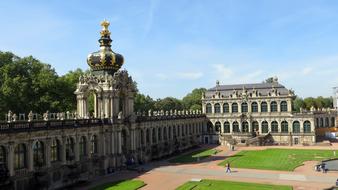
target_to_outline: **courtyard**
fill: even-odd
[[[208,190],[207,186],[214,187],[223,186],[219,189],[226,189],[226,186],[234,185],[246,189],[250,189],[245,187],[249,186],[253,189],[273,189],[314,190],[328,188],[333,186],[338,175],[338,172],[330,171],[327,173],[315,172],[313,167],[319,160],[331,157],[330,153],[335,149],[338,150],[338,144],[334,144],[330,147],[311,146],[311,147],[298,146],[290,147],[239,147],[232,151],[223,146],[214,147],[206,146],[202,147],[203,153],[206,150],[219,150],[216,154],[212,154],[204,159],[195,162],[177,163],[171,163],[172,158],[167,160],[152,162],[143,166],[146,172],[140,173],[129,171],[122,171],[99,179],[88,185],[89,189],[93,187],[113,181],[119,181],[125,179],[135,179],[143,182],[147,185],[141,187],[142,190],[152,190],[161,189],[165,190],[182,189],[191,189],[192,186]],[[223,165],[227,158],[232,159],[244,152],[248,152],[252,153],[252,151],[262,152],[266,155],[272,149],[276,156],[271,157],[274,161],[276,169],[268,169],[264,168],[256,169],[240,168],[236,168],[236,165],[232,164],[232,173],[227,174]],[[295,162],[300,167],[280,167],[285,166],[279,162],[288,163],[288,159],[284,160],[290,154],[297,158]],[[184,156],[191,155],[196,155],[194,150],[189,153],[183,154]],[[192,179],[200,179],[202,182],[191,182]],[[247,160],[254,160],[257,158],[248,157]],[[306,154],[302,157],[298,155],[303,153]],[[212,183],[208,180],[218,180]],[[302,160],[304,164],[299,164]],[[321,158],[317,157],[320,153]],[[182,157],[180,155],[175,158]],[[255,165],[255,161],[251,164]]]

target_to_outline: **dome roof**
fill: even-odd
[[[123,64],[124,59],[122,55],[114,52],[111,49],[111,43],[112,41],[110,37],[110,32],[107,27],[111,24],[107,21],[105,19],[102,23],[101,21],[101,26],[103,27],[100,33],[102,37],[98,40],[100,44],[100,50],[96,52],[94,52],[88,55],[87,59],[87,63],[93,71],[97,71],[102,70],[109,71],[110,73],[114,73],[120,69]]]

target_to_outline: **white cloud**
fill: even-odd
[[[160,79],[165,80],[169,78],[169,76],[165,74],[161,73],[156,73],[155,76],[156,77]]]
[[[194,80],[201,78],[203,75],[203,73],[201,72],[185,72],[183,73],[177,73],[177,76],[183,79]]]
[[[230,78],[232,76],[233,72],[231,69],[226,67],[222,64],[215,64],[211,66],[215,69],[216,69],[216,71],[220,76],[222,78]]]
[[[306,75],[305,76],[310,74],[313,70],[313,68],[311,67],[306,67],[301,71],[302,75]]]

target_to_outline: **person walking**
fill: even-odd
[[[231,173],[230,164],[231,163],[227,162],[226,167],[226,173]]]

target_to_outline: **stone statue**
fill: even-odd
[[[46,121],[50,120],[49,119],[49,111],[47,110],[43,115],[43,119]]]
[[[122,119],[123,115],[121,110],[118,114],[118,119]]]
[[[17,119],[17,115],[14,113],[12,117],[12,121],[15,122]]]
[[[12,110],[9,110],[7,116],[7,121],[10,122],[11,122],[12,118],[12,114],[13,115],[11,111]]]
[[[29,122],[33,121],[33,112],[31,110],[28,115],[28,120]]]

